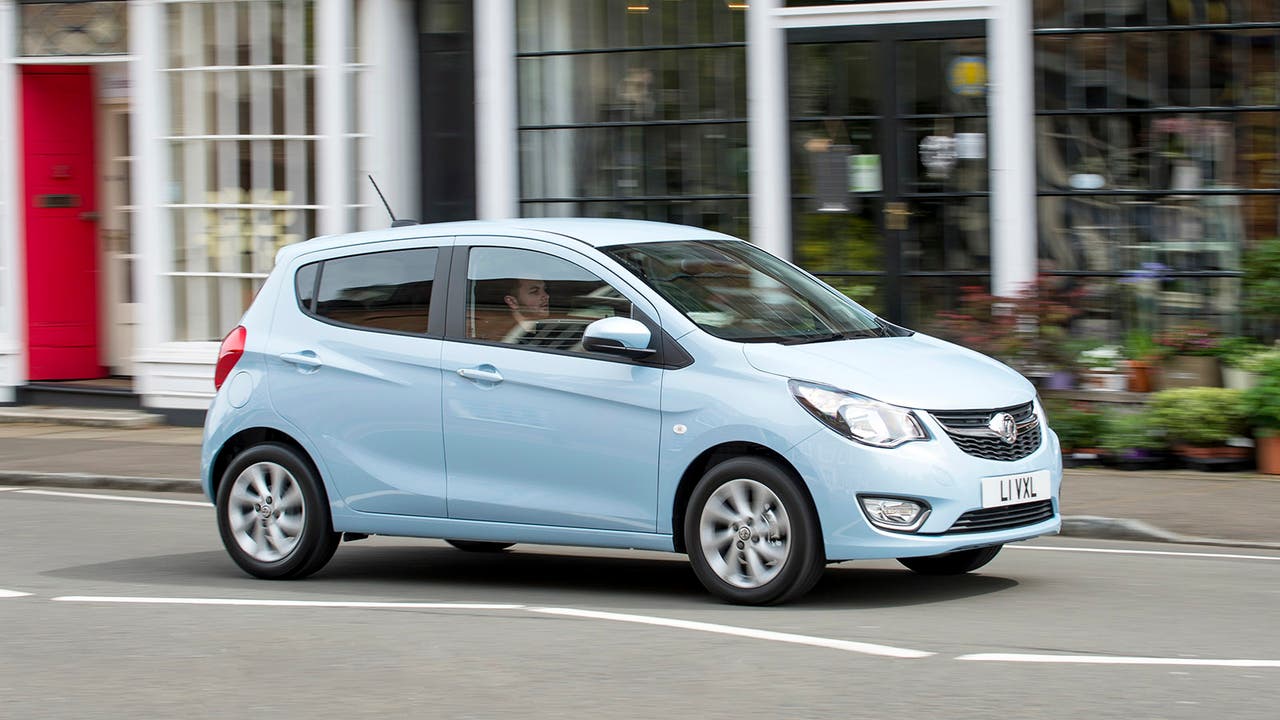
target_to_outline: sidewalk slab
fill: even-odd
[[[40,423],[95,427],[128,428],[139,428],[160,425],[164,416],[136,410],[28,405],[20,406],[0,407],[0,423]]]

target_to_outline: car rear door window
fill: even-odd
[[[422,334],[427,332],[431,297],[439,250],[434,247],[357,255],[327,260],[322,263],[313,314],[324,320],[365,329]],[[303,289],[299,283],[300,296]]]

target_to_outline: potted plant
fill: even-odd
[[[1128,375],[1127,389],[1131,392],[1145,393],[1155,390],[1156,372],[1163,354],[1162,350],[1149,332],[1135,330],[1129,332],[1126,338],[1125,353],[1128,359],[1124,362]]]
[[[1162,364],[1159,388],[1164,389],[1194,387],[1221,387],[1222,383],[1217,351],[1221,335],[1213,328],[1198,324],[1189,324],[1171,328],[1156,335],[1155,341],[1163,350],[1166,356]]]
[[[1212,387],[1188,387],[1161,391],[1152,396],[1151,406],[1154,423],[1165,432],[1175,453],[1189,466],[1205,469],[1221,469],[1238,467],[1249,460],[1250,448],[1235,443],[1246,433],[1248,425],[1241,391]]]
[[[1280,315],[1280,236],[1260,241],[1244,253],[1242,267],[1244,271],[1243,286],[1244,294],[1243,309],[1250,315],[1274,322]]]
[[[1079,293],[1055,291],[1045,279],[1038,279],[1023,288],[1013,297],[997,297],[978,287],[964,287],[955,309],[939,312],[926,327],[927,332],[999,359],[1050,389],[1070,389],[1074,357],[1065,344],[1069,322],[1079,312],[1074,303]]]
[[[1147,469],[1165,464],[1167,457],[1167,442],[1164,430],[1155,420],[1151,411],[1145,408],[1130,412],[1112,411],[1105,414],[1100,444],[1106,452],[1106,459],[1121,468],[1130,470]]]
[[[1046,409],[1047,420],[1051,428],[1057,433],[1062,449],[1064,464],[1068,466],[1077,466],[1100,460],[1103,454],[1099,445],[1104,423],[1103,415],[1094,409],[1087,403],[1063,403],[1053,405]]]
[[[1128,378],[1121,365],[1125,359],[1124,350],[1120,345],[1105,344],[1093,346],[1080,352],[1077,356],[1077,362],[1083,371],[1083,386],[1089,389],[1111,391],[1123,390],[1127,388]]]
[[[1266,346],[1249,337],[1228,337],[1222,339],[1215,351],[1222,364],[1223,386],[1231,389],[1246,390],[1256,382],[1257,374],[1246,369],[1252,357],[1267,351]]]
[[[1260,369],[1258,382],[1244,393],[1244,408],[1253,427],[1258,451],[1258,467],[1260,472],[1271,474],[1280,474],[1280,353],[1269,353]]]

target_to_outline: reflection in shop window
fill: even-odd
[[[236,323],[265,279],[278,248],[316,235],[317,201],[315,104],[317,64],[314,30],[314,0],[221,0],[210,2],[166,2],[168,53],[164,72],[171,108],[166,136],[171,183],[163,205],[169,215],[173,241],[171,266],[165,270],[172,280],[175,340],[216,340]]]
[[[1203,320],[1235,333],[1247,329],[1240,320],[1242,253],[1264,239],[1280,235],[1279,109],[1276,89],[1280,4],[1248,0],[1183,3],[1150,2],[1103,3],[1039,0],[1034,3],[1037,80],[1037,150],[1041,270],[1073,274],[1069,279],[1099,299],[1083,317],[1090,331],[1120,340],[1128,329],[1153,330]],[[1074,30],[1095,28],[1109,32],[1078,34]],[[1271,23],[1261,28],[1244,23]]]
[[[528,215],[572,215],[641,218],[699,225],[739,235],[746,233],[747,169],[744,13],[723,3],[648,3],[643,11],[627,12],[627,3],[582,3],[565,0],[520,0],[517,4],[518,42],[518,98],[521,214]]]

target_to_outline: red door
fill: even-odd
[[[107,373],[99,360],[98,335],[99,329],[94,137],[94,101],[92,75],[89,67],[24,67],[22,74],[24,187],[29,373],[29,380],[54,380],[103,377]]]

